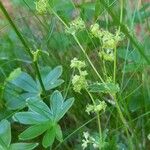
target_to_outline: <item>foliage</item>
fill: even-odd
[[[102,0],[89,0],[85,1],[67,0],[12,0],[7,3],[3,0],[0,3],[1,18],[0,25],[0,84],[0,150],[27,150],[34,149],[75,150],[86,149],[123,150],[150,149],[150,130],[149,126],[150,102],[150,81],[149,72],[150,56],[149,52],[150,42],[149,32],[150,28],[149,20],[150,14],[149,12],[150,6],[149,2],[126,0],[128,1]]]

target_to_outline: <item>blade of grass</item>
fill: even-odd
[[[25,48],[26,52],[28,53],[32,60],[33,60],[33,56],[34,57],[28,45],[25,40],[21,34],[19,30],[14,23],[11,18],[4,6],[0,0],[0,7],[3,13],[7,19],[17,35]],[[43,83],[42,80],[39,69],[38,64],[37,62],[33,62],[35,69],[37,73],[37,75],[39,79],[39,81],[41,85],[43,92],[46,93],[46,91]]]

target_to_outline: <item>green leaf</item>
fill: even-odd
[[[11,83],[24,90],[25,91],[32,93],[39,93],[40,92],[38,88],[37,87],[37,83],[33,80],[31,76],[24,72],[21,72],[21,74],[19,74],[19,76],[15,79],[11,81]]]
[[[54,88],[58,86],[63,83],[63,80],[58,80],[62,73],[62,66],[58,66],[55,68],[47,74],[47,77],[46,75],[44,79],[43,77],[43,82],[46,89],[47,90],[53,89]]]
[[[5,149],[1,144],[0,146],[0,150],[5,150]],[[0,141],[0,143],[1,143],[1,142]]]
[[[25,100],[30,97],[35,97],[39,96],[41,92],[39,86],[38,88],[38,84],[26,73],[24,71],[23,73],[19,67],[18,69],[14,70],[9,76],[6,80],[4,90],[4,100],[5,98],[7,108],[14,110],[17,109],[21,109],[25,107],[26,102]]]
[[[42,145],[46,148],[52,145],[55,139],[55,134],[56,136],[55,129],[53,126],[52,128],[51,128],[48,130],[46,132],[44,136],[42,141]]]
[[[42,124],[38,124],[30,127],[20,134],[19,137],[20,140],[28,140],[33,139],[38,136],[42,134],[50,127],[50,123],[48,122],[46,122]]]
[[[51,96],[50,105],[51,103],[51,110],[54,118],[57,118],[58,113],[59,113],[61,108],[63,104],[63,98],[60,92],[59,91],[55,91]]]
[[[2,120],[0,123],[0,145],[4,146],[5,147],[9,147],[9,146],[11,142],[11,130],[10,123],[6,120]]]
[[[56,139],[61,142],[63,141],[63,136],[62,131],[60,125],[57,124],[55,127],[56,135]]]
[[[9,149],[10,150],[31,150],[38,146],[38,143],[14,143],[13,145],[12,143]]]
[[[120,91],[119,85],[118,84],[110,83],[95,83],[93,84],[88,86],[88,88],[90,92],[103,93],[116,93]]]
[[[20,122],[20,123],[29,125],[32,124],[30,125],[37,124],[38,124],[48,121],[48,119],[40,114],[39,114],[35,112],[18,112],[20,113],[16,113],[13,117],[14,120]]]
[[[21,73],[21,68],[18,68],[16,69],[10,73],[9,78],[8,76],[7,81],[11,81],[17,78]]]
[[[57,120],[60,120],[66,113],[71,107],[72,106],[74,102],[74,98],[69,98],[71,99],[67,99],[63,104],[61,107],[60,112],[58,114]]]
[[[31,98],[27,100],[27,104],[30,110],[33,110],[31,111],[36,112],[45,117],[48,119],[52,119],[52,113],[47,105],[40,99],[33,99]]]
[[[51,109],[53,116],[56,122],[60,120],[70,108],[72,105],[74,101],[74,98],[71,98],[67,100],[64,102],[64,100],[60,92],[59,91],[55,91],[52,95],[50,99]]]
[[[33,93],[25,93],[21,94],[20,92],[16,91],[15,90],[15,86],[13,90],[13,86],[10,87],[9,84],[7,88],[7,86],[5,87],[4,96],[6,103],[6,107],[11,110],[14,110],[24,108],[26,103],[26,99],[30,97],[37,97],[37,94]]]

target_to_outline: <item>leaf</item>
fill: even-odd
[[[11,109],[9,110],[14,110],[24,108],[26,105],[26,99],[30,97],[32,97],[36,98],[38,96],[35,94],[31,93],[27,93],[21,94],[18,92],[12,89],[8,89],[10,88],[6,89],[5,88],[4,97],[6,101],[6,104],[7,108]]]
[[[1,144],[0,146],[0,150],[5,150],[5,149]],[[0,143],[1,143],[1,142],[0,141]]]
[[[53,126],[52,128],[51,128],[48,130],[46,132],[44,136],[42,141],[42,145],[46,148],[52,145],[55,139],[55,134],[56,136],[55,129]]]
[[[48,121],[48,119],[40,114],[39,114],[35,112],[18,112],[20,113],[16,113],[13,117],[14,120],[20,122],[20,123],[29,125],[32,124],[30,125],[37,124],[38,124]]]
[[[25,150],[31,150],[38,146],[38,143],[14,143],[13,145],[12,143],[9,149],[10,150],[22,150],[20,149]]]
[[[11,141],[11,130],[10,123],[6,120],[2,120],[0,123],[0,145],[5,146],[3,147],[8,147],[10,145]]]
[[[55,121],[58,121],[62,118],[72,105],[74,101],[74,98],[71,98],[67,100],[64,102],[64,100],[60,92],[59,91],[55,91],[52,95],[50,99],[51,109],[52,113],[54,117]]]
[[[17,78],[21,73],[21,68],[18,68],[16,69],[10,73],[9,78],[8,76],[7,81],[11,81]]]
[[[102,93],[100,92],[105,93],[115,93],[119,92],[120,88],[119,88],[118,84],[110,83],[104,83],[106,84],[102,83],[95,83],[93,84],[88,86],[89,91],[91,92]]]
[[[71,107],[72,106],[74,102],[74,98],[69,98],[71,99],[67,99],[63,104],[59,113],[58,114],[57,120],[60,120]]]
[[[52,119],[52,114],[48,106],[40,99],[31,99],[31,98],[27,100],[27,104],[30,110],[32,110],[34,112],[38,113],[43,116],[47,118],[48,119]]]
[[[59,79],[53,83],[52,83],[48,86],[50,87],[46,89],[49,90],[50,90],[55,88],[59,86],[63,83],[64,83],[64,80],[60,79]]]
[[[61,108],[63,104],[63,98],[60,92],[59,91],[55,91],[51,96],[50,105],[51,103],[51,110],[54,118],[57,118],[58,113],[59,113]]]
[[[19,76],[15,79],[11,81],[11,83],[24,90],[25,91],[32,93],[39,93],[40,92],[38,88],[37,87],[37,83],[33,80],[31,76],[24,72],[21,72],[21,74],[19,74]]]
[[[60,125],[57,124],[55,127],[56,135],[56,139],[61,142],[63,141],[63,136],[62,131]]]
[[[19,137],[20,140],[28,140],[33,139],[38,136],[44,133],[50,126],[49,122],[46,122],[42,124],[38,124],[30,127],[20,134]]]
[[[48,90],[52,89],[63,83],[63,80],[59,80],[59,82],[57,81],[60,76],[61,76],[62,72],[62,66],[58,66],[55,68],[47,74],[48,75],[44,77],[46,78],[43,78],[44,85],[47,91]]]
[[[5,98],[7,108],[14,110],[17,109],[21,109],[25,107],[26,102],[25,100],[30,97],[35,97],[39,96],[41,92],[40,89],[37,84],[27,73],[24,72],[23,73],[19,67],[18,69],[14,70],[9,76],[6,80],[4,90],[4,100]]]

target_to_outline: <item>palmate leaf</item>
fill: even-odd
[[[49,72],[47,72],[48,67],[47,69],[45,66],[45,68],[41,70],[42,77],[43,83],[45,87],[46,90],[49,90],[55,88],[60,85],[64,82],[62,79],[59,79],[60,75],[61,77],[62,71],[62,66],[59,66],[55,67],[52,71],[49,67]],[[46,72],[46,76],[45,74]]]
[[[12,110],[24,108],[26,103],[26,99],[30,98],[35,99],[40,98],[40,97],[42,90],[42,89],[38,80],[35,81],[30,75],[25,72],[21,71],[21,70],[19,67],[12,72],[6,80],[5,84],[4,93],[4,100],[5,98],[7,108],[12,109]],[[62,73],[62,68],[60,65],[52,70],[51,71],[50,67],[45,67],[45,68],[41,70],[41,74],[43,83],[46,90],[50,90],[55,88],[60,85],[64,82],[62,79],[59,79]]]
[[[11,142],[11,130],[10,123],[6,120],[2,120],[0,123],[0,145],[7,147],[9,147],[9,146]]]
[[[55,139],[56,133],[55,127],[51,127],[53,128],[49,128],[46,132],[44,136],[42,141],[42,145],[46,148],[52,145]]]
[[[44,133],[50,126],[49,122],[46,122],[42,124],[38,124],[30,127],[23,132],[19,135],[19,139],[24,140],[28,140],[33,139],[38,136]]]
[[[14,85],[18,87],[27,92],[34,93],[39,93],[40,91],[41,90],[37,88],[37,84],[33,79],[31,76],[24,72],[20,72],[22,73],[18,75],[20,76],[17,76],[15,80],[13,80],[9,81]]]
[[[27,105],[29,109],[30,110],[39,114],[45,118],[50,119],[48,120],[52,120],[52,113],[47,105],[40,99],[28,99],[27,101]]]
[[[41,89],[37,85],[36,81],[34,81],[32,77],[26,73],[21,71],[21,70],[19,67],[12,72],[6,80],[4,90],[4,100],[5,98],[7,108],[14,110],[16,109],[20,109],[25,107],[25,100],[30,97],[38,97],[40,95],[41,91]]]
[[[25,150],[31,150],[38,146],[38,143],[13,143],[15,144],[11,144],[9,148],[9,150],[22,150],[20,149]]]
[[[95,83],[93,84],[88,86],[88,88],[90,92],[103,93],[115,93],[119,92],[120,89],[118,84],[110,83]]]
[[[18,112],[20,113],[16,113],[13,117],[14,120],[16,121],[20,120],[18,121],[23,124],[30,125],[38,124],[43,122],[43,123],[48,121],[48,118],[38,113],[34,112]]]
[[[56,129],[55,128],[56,132],[56,138],[58,141],[62,142],[63,138],[62,130],[61,129],[60,125],[57,124],[55,127]]]
[[[59,91],[54,91],[54,92],[51,97],[50,102],[50,108],[40,99],[28,99],[27,101],[27,105],[29,109],[27,112],[21,112],[17,113],[13,116],[14,120],[23,124],[25,124],[32,125],[32,126],[28,128],[18,136],[22,140],[28,140],[33,139],[40,135],[44,133],[42,144],[45,148],[52,145],[55,139],[55,137],[58,141],[62,141],[63,138],[62,133],[61,127],[58,125],[58,121],[62,118],[72,105],[74,101],[73,97],[65,101],[64,100],[64,99]]]
[[[19,149],[27,150],[31,150],[35,148],[37,145],[38,147],[38,143],[15,143],[11,144],[11,128],[10,123],[6,120],[2,120],[0,123],[0,150],[21,150]]]
[[[51,109],[51,111],[53,115],[55,121],[58,122],[65,114],[70,108],[72,105],[74,101],[74,98],[71,98],[67,100],[64,102],[64,100],[60,92],[59,91],[55,91],[52,95],[50,99]]]

